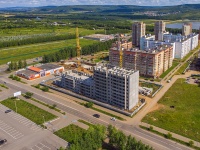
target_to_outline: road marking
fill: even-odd
[[[52,149],[50,148],[45,145],[41,143],[38,144],[41,144],[43,146],[42,149],[44,147],[48,149]]]

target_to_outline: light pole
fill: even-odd
[[[45,119],[43,115],[43,120],[45,124]]]
[[[16,100],[13,102],[15,102],[16,114],[17,112],[17,107]]]

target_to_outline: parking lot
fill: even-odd
[[[17,150],[55,150],[64,145],[67,145],[65,144],[68,143],[61,139],[56,136],[51,132],[42,128],[33,122],[22,116],[18,114],[13,111],[6,113],[4,112],[9,109],[3,105],[0,104],[0,140],[6,139],[8,141],[0,145],[0,149],[3,150],[12,150],[10,149]]]

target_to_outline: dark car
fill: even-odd
[[[7,140],[5,138],[4,140],[0,140],[0,145],[1,145],[7,142]]]
[[[97,118],[100,118],[100,116],[101,115],[97,114],[92,115]]]
[[[5,113],[8,113],[12,111],[13,110],[6,110]]]

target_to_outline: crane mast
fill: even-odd
[[[76,44],[77,58],[77,67],[79,68],[81,66],[80,57],[81,53],[81,49],[79,40],[79,36],[78,27],[76,29]]]

